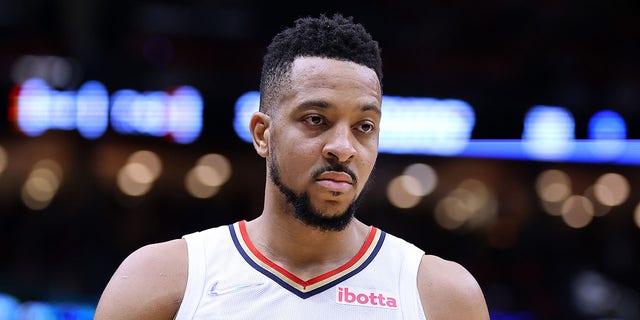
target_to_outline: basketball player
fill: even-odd
[[[189,234],[180,239],[142,247],[125,259],[106,286],[97,307],[95,319],[453,319],[488,319],[489,315],[482,291],[473,276],[462,265],[426,254],[412,244],[353,218],[356,204],[371,174],[377,157],[380,122],[382,113],[381,60],[378,44],[362,26],[340,15],[329,17],[323,15],[317,18],[303,18],[296,21],[294,26],[276,35],[267,50],[262,71],[260,110],[253,115],[250,125],[255,151],[265,159],[267,175],[263,213],[258,218]]]

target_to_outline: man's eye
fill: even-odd
[[[305,120],[308,123],[314,125],[319,125],[323,123],[324,122],[322,117],[317,115],[313,115],[306,117]]]
[[[375,128],[375,127],[372,123],[368,122],[364,122],[360,124],[358,128],[361,132],[368,133],[372,132]]]

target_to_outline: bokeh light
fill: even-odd
[[[603,204],[610,206],[617,206],[623,203],[627,200],[630,190],[629,183],[625,177],[616,173],[606,173],[598,178],[594,186],[594,194],[597,200]]]
[[[202,182],[203,178],[198,177],[198,173],[195,167],[190,170],[187,174],[185,180],[185,186],[188,192],[194,197],[202,199],[208,198],[212,197],[217,194],[220,188],[216,186],[207,185]]]
[[[6,168],[8,164],[8,154],[5,149],[0,144],[0,174],[2,174]]]
[[[562,208],[562,217],[564,222],[569,226],[577,229],[582,228],[586,226],[592,221],[593,217],[593,205],[589,199],[583,196],[577,195],[572,195],[564,201]]]
[[[542,159],[562,159],[568,155],[573,151],[575,134],[575,122],[573,116],[569,110],[563,107],[538,105],[531,108],[526,114],[524,128],[522,137],[525,149],[529,152],[532,157]]]
[[[151,188],[152,176],[149,170],[144,166],[137,163],[128,163],[118,171],[117,180],[118,186],[122,192],[130,196],[140,196],[146,194]]]
[[[141,150],[131,154],[128,159],[128,163],[136,163],[141,165],[145,167],[149,172],[154,180],[158,178],[162,172],[162,163],[159,156],[155,153],[151,151],[147,150]]]
[[[416,196],[425,196],[431,193],[435,188],[438,182],[438,178],[436,173],[434,169],[430,166],[422,163],[416,163],[410,165],[406,167],[403,174],[407,176],[414,177],[417,184],[411,183],[415,181],[411,179],[403,179],[402,182],[409,182],[409,185],[404,185],[408,192]]]
[[[407,186],[410,188],[419,188],[420,183],[415,177],[406,175],[401,175],[392,179],[389,183],[387,187],[387,196],[391,204],[398,208],[406,209],[414,207],[419,203],[422,198],[408,191]]]
[[[537,177],[535,186],[537,193],[541,200],[548,202],[559,202],[564,200],[571,194],[572,190],[571,180],[567,174],[561,170],[551,169],[543,172]]]
[[[46,159],[38,162],[34,165],[22,188],[21,197],[25,205],[32,210],[41,210],[48,207],[60,187],[63,172],[60,165],[52,159]]]
[[[221,186],[228,181],[232,174],[232,168],[231,163],[228,158],[220,154],[212,153],[201,156],[194,167],[190,169],[185,178],[185,186],[188,192],[194,197],[203,199],[212,197],[217,194]]]
[[[443,228],[448,230],[452,230],[456,229],[460,227],[464,224],[464,219],[459,218],[461,217],[460,212],[468,212],[468,211],[464,204],[460,199],[452,197],[446,197],[437,202],[434,211],[434,215],[436,223]]]
[[[590,186],[584,193],[583,195],[589,199],[593,205],[594,211],[593,213],[594,217],[599,217],[604,216],[610,212],[612,208],[612,206],[604,204],[598,200],[595,194],[594,190],[595,190],[594,186]]]
[[[125,165],[118,170],[117,177],[117,184],[119,188],[124,194],[135,197],[144,195],[149,192],[151,188],[162,172],[162,162],[158,155],[151,151],[147,150],[140,150],[133,153],[129,156]]]
[[[220,186],[227,182],[231,175],[232,170],[230,161],[223,155],[213,153],[202,156],[197,162],[195,169],[198,172],[197,177],[203,184],[213,186]]]
[[[435,213],[436,222],[442,227],[446,229],[455,229],[464,225],[470,228],[476,228],[485,226],[497,216],[498,204],[496,197],[486,184],[481,181],[474,179],[466,179],[459,184],[449,195],[439,201],[436,206]]]

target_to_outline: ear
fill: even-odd
[[[252,115],[250,122],[250,129],[253,141],[254,148],[261,157],[267,157],[269,152],[270,129],[270,125],[271,121],[269,116],[261,112],[257,112]]]

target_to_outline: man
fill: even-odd
[[[263,212],[258,218],[187,235],[181,239],[143,247],[126,258],[107,285],[96,310],[95,319],[489,319],[488,310],[480,287],[471,274],[459,264],[428,255],[409,243],[354,219],[355,207],[373,169],[377,156],[381,108],[381,62],[378,44],[362,26],[338,14],[329,18],[324,16],[296,20],[296,25],[276,35],[267,50],[262,71],[260,111],[253,115],[250,124],[254,148],[266,161],[267,177]]]

